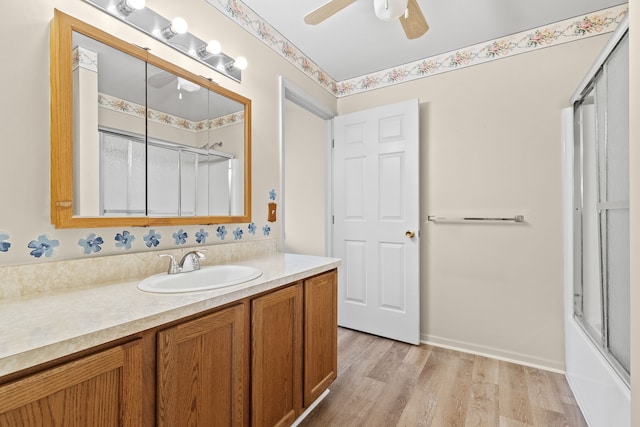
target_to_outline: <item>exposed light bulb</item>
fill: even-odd
[[[188,30],[188,25],[186,21],[182,18],[180,17],[175,17],[172,21],[170,28],[171,31],[176,34],[185,34]]]
[[[377,17],[382,20],[387,21],[391,21],[395,20],[399,18],[404,14],[407,9],[408,0],[374,0],[374,10]]]
[[[144,8],[146,4],[146,1],[144,0],[125,0],[128,5],[132,8],[138,10],[140,10]]]
[[[206,47],[206,51],[211,54],[216,55],[220,53],[221,53],[222,49],[221,44],[219,41],[215,40],[211,40],[207,43]]]
[[[222,50],[220,42],[216,40],[210,40],[207,44],[198,49],[197,54],[201,59],[205,59],[212,55],[216,55],[220,54]]]
[[[240,70],[244,70],[247,68],[248,64],[248,62],[246,58],[242,56],[240,56],[236,58],[233,64],[235,68],[239,69]]]
[[[116,6],[117,11],[123,16],[126,17],[136,10],[140,10],[144,8],[146,3],[145,0],[121,0]]]
[[[162,37],[166,40],[168,40],[178,34],[185,34],[188,30],[188,24],[184,19],[180,17],[175,17],[171,22],[171,24],[164,28],[161,32]]]

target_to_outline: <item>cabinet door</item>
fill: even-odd
[[[246,373],[247,351],[245,344],[244,317],[244,305],[237,305],[195,320],[189,321],[158,333],[157,377],[157,426],[239,426],[244,424],[244,411],[248,377]]]
[[[252,427],[289,426],[301,412],[302,400],[302,285],[299,283],[252,300]]]
[[[324,392],[337,375],[337,279],[335,270],[305,280],[304,287],[304,406],[307,407]]]
[[[67,427],[106,426],[129,426],[136,427],[142,425],[142,354],[140,341],[136,340],[130,343],[115,347],[0,386],[0,426],[63,426]]]

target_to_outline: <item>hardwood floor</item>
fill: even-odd
[[[583,427],[587,426],[563,375],[488,358],[425,345],[415,346],[340,328],[338,336],[338,378],[330,387],[331,392],[300,425],[304,427],[401,426],[466,427],[493,426],[497,427],[554,426]]]

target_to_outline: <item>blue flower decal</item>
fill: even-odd
[[[257,226],[256,228],[255,222],[254,224],[253,222],[248,225],[248,232],[253,235],[255,235]]]
[[[51,240],[44,235],[39,235],[37,240],[33,240],[28,244],[28,248],[33,249],[29,254],[39,259],[43,255],[46,257],[50,257],[53,255],[54,249],[60,245],[59,240]]]
[[[269,193],[269,199],[273,201],[277,200],[276,199],[276,193],[275,189],[271,189]]]
[[[129,231],[125,230],[121,233],[116,234],[114,239],[116,240],[115,246],[119,248],[123,248],[127,250],[131,249],[133,240],[135,240],[135,236],[131,235]]]
[[[238,227],[233,231],[234,239],[235,240],[241,240],[243,235],[243,233],[242,229]]]
[[[218,226],[216,230],[216,235],[223,241],[227,233],[226,227],[224,226]]]
[[[175,245],[185,244],[187,239],[188,235],[183,229],[179,229],[177,232],[172,235],[175,241]]]
[[[11,243],[10,242],[6,242],[7,239],[9,239],[9,235],[5,233],[0,233],[0,252],[8,252],[9,248],[11,247]]]
[[[269,234],[271,230],[270,226],[267,223],[262,229],[264,237],[265,236],[269,236]]]
[[[84,254],[90,254],[94,252],[98,252],[102,249],[100,245],[104,244],[102,237],[96,237],[96,233],[90,233],[86,239],[80,239],[77,244],[84,249]]]
[[[151,229],[148,234],[143,237],[144,241],[146,242],[146,246],[150,248],[153,246],[153,247],[157,247],[158,246],[160,242],[161,236],[159,233],[155,233],[155,229]]]
[[[196,238],[196,242],[199,244],[203,244],[206,243],[206,239],[209,235],[208,231],[207,233],[202,227],[198,232],[195,233]]]

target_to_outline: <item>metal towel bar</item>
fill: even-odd
[[[524,215],[516,215],[512,217],[454,217],[442,217],[431,215],[428,216],[428,221],[436,222],[440,221],[447,222],[454,222],[477,221],[483,221],[506,222],[518,222],[516,223],[524,222]]]

